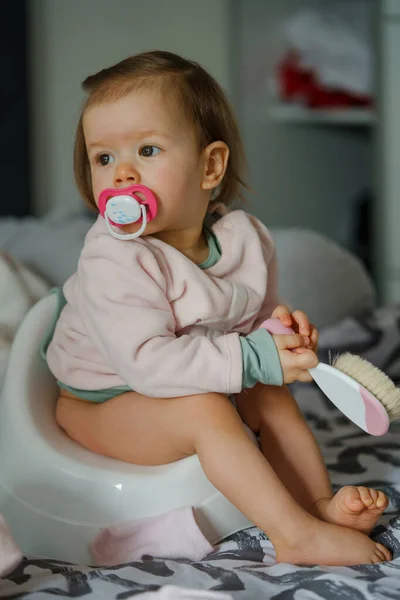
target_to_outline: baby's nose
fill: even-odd
[[[140,183],[140,176],[137,170],[132,164],[125,163],[118,166],[115,173],[114,180],[114,186],[117,188],[122,187],[136,183],[136,184]]]

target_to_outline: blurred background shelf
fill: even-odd
[[[349,126],[363,126],[368,127],[373,126],[376,122],[376,114],[373,109],[361,108],[337,109],[309,109],[300,105],[280,103],[274,103],[269,112],[269,116],[273,121],[282,123],[305,124]]]
[[[357,253],[364,260],[366,250],[383,302],[400,302],[400,123],[398,107],[400,95],[400,0],[193,0],[146,1],[138,0],[87,0],[81,3],[62,0],[16,0],[3,3],[10,8],[22,4],[27,8],[29,71],[29,88],[26,101],[29,111],[31,139],[29,169],[32,174],[32,212],[39,216],[51,211],[79,210],[82,205],[73,177],[73,139],[83,94],[79,84],[87,75],[144,49],[159,48],[179,53],[204,65],[223,86],[231,98],[238,114],[250,170],[248,182],[253,192],[247,209],[272,228],[294,227],[312,229]],[[342,15],[345,7],[355,17],[346,26],[353,23],[356,36],[365,30],[370,57],[364,66],[370,74],[370,94],[378,109],[314,110],[281,102],[276,80],[277,66],[287,54],[287,24],[298,11],[328,10]],[[10,179],[8,141],[5,141],[4,180]],[[15,121],[10,115],[6,124],[11,123],[11,139],[22,139],[15,132]],[[13,46],[5,33],[4,55]],[[7,73],[15,71],[14,64],[4,62]],[[101,34],[106,24],[108,45]],[[3,95],[6,102],[14,79]],[[27,197],[21,192],[19,204]],[[160,11],[155,20],[155,5]]]

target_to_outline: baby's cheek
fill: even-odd
[[[179,185],[179,182],[182,178],[182,171],[178,167],[178,165],[174,165],[172,166],[166,163],[159,166],[157,170],[154,171],[151,178],[153,180],[154,184],[167,190],[168,190],[177,185]]]
[[[172,175],[170,171],[166,171],[162,172],[159,172],[154,180],[154,183],[149,185],[159,198],[161,202],[165,204],[170,210],[176,208],[179,204],[182,198],[187,198],[188,189],[184,184],[181,177],[177,173],[176,176]]]
[[[104,178],[97,177],[92,175],[92,189],[94,198],[96,202],[97,205],[98,203],[98,199],[100,195],[101,192],[108,187],[113,187],[113,186],[112,182],[110,185],[107,181],[103,180]]]

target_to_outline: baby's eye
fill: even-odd
[[[140,155],[147,157],[155,156],[157,154],[161,151],[158,147],[150,145],[144,145],[140,150]]]
[[[110,164],[112,161],[112,157],[110,154],[106,153],[102,153],[96,157],[96,163],[97,163],[102,166],[106,166]]]

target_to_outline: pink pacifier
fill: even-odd
[[[125,240],[133,239],[140,236],[145,230],[148,223],[155,218],[158,209],[156,198],[150,189],[143,185],[139,184],[120,189],[108,188],[102,191],[99,197],[98,205],[101,215],[105,218],[108,230],[116,239]],[[114,228],[138,222],[142,222],[141,228],[135,233],[129,234],[124,234],[118,233]]]

